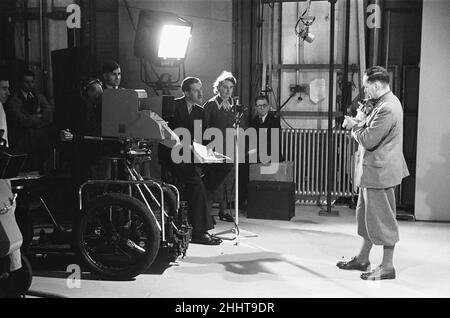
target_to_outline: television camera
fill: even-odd
[[[188,223],[186,211],[181,201],[177,187],[150,177],[144,177],[140,172],[143,165],[151,159],[151,144],[158,141],[172,147],[177,141],[177,136],[170,130],[165,121],[161,118],[162,98],[149,99],[145,90],[120,89],[116,90],[104,90],[102,101],[101,137],[95,136],[77,136],[86,140],[102,142],[117,142],[120,146],[116,153],[103,157],[109,169],[109,178],[98,180],[89,180],[81,185],[78,191],[78,201],[81,217],[76,227],[72,227],[70,238],[71,250],[75,250],[91,271],[106,279],[130,279],[146,271],[154,262],[158,254],[170,263],[186,255],[191,236],[192,228]],[[51,217],[55,229],[61,234],[68,234],[70,230],[58,223],[44,203],[45,210]],[[36,250],[43,254],[42,248],[37,247]],[[28,250],[33,251],[33,246]]]

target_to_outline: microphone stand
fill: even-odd
[[[213,234],[218,237],[222,235],[227,234],[233,233],[234,237],[230,238],[226,237],[220,237],[221,239],[226,240],[235,241],[234,245],[239,245],[239,239],[241,236],[248,237],[258,237],[258,234],[243,230],[239,226],[239,140],[240,122],[243,115],[243,111],[238,111],[236,104],[235,109],[235,116],[233,128],[235,129],[234,140],[234,158],[235,180],[235,211],[234,224],[232,228],[228,230],[221,232]]]

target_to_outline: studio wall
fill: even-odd
[[[450,2],[446,0],[424,0],[423,9],[421,68],[419,98],[417,161],[417,174],[415,204],[416,220],[450,221],[450,99],[450,61],[449,57],[450,45],[448,38],[450,31]]]

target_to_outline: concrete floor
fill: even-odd
[[[397,246],[394,260],[397,272],[397,280],[369,282],[359,279],[360,272],[341,271],[334,265],[338,260],[355,256],[362,240],[355,233],[355,211],[344,207],[336,207],[340,212],[340,217],[318,217],[318,207],[297,205],[295,218],[288,222],[240,218],[241,228],[259,235],[251,238],[242,237],[238,246],[229,240],[218,246],[190,245],[187,257],[176,266],[167,267],[164,271],[140,275],[132,281],[114,282],[90,279],[88,274],[81,282],[80,288],[67,288],[67,272],[41,269],[35,275],[31,290],[62,295],[67,297],[174,298],[230,298],[239,297],[263,298],[346,297],[450,297],[450,224],[400,221],[401,240]],[[371,262],[375,266],[381,262],[383,248],[377,247],[372,252]],[[231,228],[229,223],[219,221],[214,232]]]

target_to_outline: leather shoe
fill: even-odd
[[[219,238],[213,236],[208,233],[203,233],[205,234],[195,235],[193,236],[191,240],[191,243],[195,244],[210,245],[220,245],[222,242],[223,241]]]
[[[368,271],[370,268],[370,262],[362,263],[359,262],[356,256],[351,259],[352,260],[346,261],[341,261],[336,264],[338,268],[345,270],[351,270]]]
[[[395,279],[396,277],[396,273],[394,268],[389,270],[388,270],[384,268],[380,265],[375,269],[369,272],[367,272],[360,275],[361,279],[374,281],[375,280],[380,280]]]
[[[219,216],[220,220],[228,222],[234,222],[234,218],[228,213],[223,213],[219,212]]]

